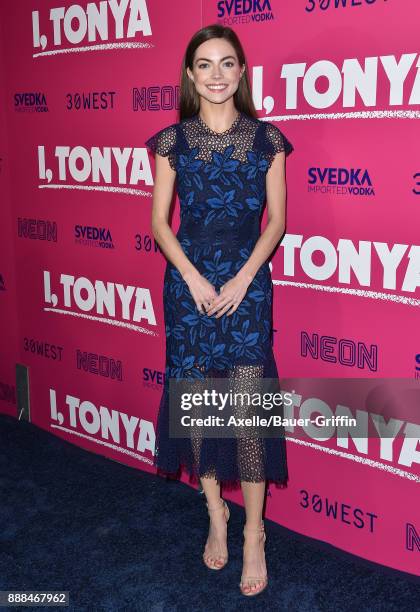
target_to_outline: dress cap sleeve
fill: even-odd
[[[175,163],[176,135],[176,128],[174,124],[160,130],[151,136],[145,141],[145,145],[150,149],[153,154],[157,153],[162,156],[169,158],[169,162],[173,170],[176,170]]]
[[[266,142],[267,140],[269,166],[271,166],[273,160],[275,155],[279,152],[285,152],[286,158],[294,150],[293,146],[282,131],[275,125],[271,123],[267,122],[266,125]]]

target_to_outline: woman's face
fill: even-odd
[[[240,65],[235,51],[231,44],[227,41],[221,38],[213,38],[201,44],[196,50],[193,63],[193,70],[187,69],[188,76],[193,80],[198,94],[210,102],[215,103],[223,103],[235,93],[238,87],[241,76],[244,71],[245,67]]]

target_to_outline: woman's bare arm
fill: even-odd
[[[251,282],[258,270],[271,254],[273,250],[281,238],[285,230],[286,181],[285,172],[285,151],[277,153],[274,157],[266,176],[267,224],[260,236],[249,258],[237,275],[244,277]]]
[[[155,177],[153,193],[152,218],[152,232],[159,245],[166,256],[179,271],[183,278],[190,273],[197,271],[195,267],[186,256],[178,240],[172,230],[168,222],[170,206],[172,200],[175,181],[176,173],[171,167],[169,163],[168,157],[164,157],[156,153],[155,158]]]

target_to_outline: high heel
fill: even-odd
[[[215,562],[214,560],[212,565],[207,559],[214,558],[210,555],[207,555],[204,551],[203,556],[203,560],[205,564],[209,569],[218,570],[222,569],[226,564],[228,560],[228,555],[217,555]],[[230,511],[226,501],[220,498],[221,504],[213,508],[209,508],[207,501],[206,504],[209,514],[216,511],[223,510],[224,511],[226,523],[229,521],[230,515]],[[216,563],[222,563],[222,565],[216,565]]]
[[[260,593],[267,587],[268,583],[268,578],[267,574],[260,576],[245,576],[242,574],[241,578],[241,582],[239,583],[240,589],[242,594],[246,596],[251,596],[256,595]],[[256,528],[250,528],[245,525],[243,532],[244,538],[247,533],[256,533],[260,534],[260,541],[265,547],[266,536],[264,528],[264,524],[261,520],[261,525]],[[257,583],[261,583],[257,589],[251,591],[251,587]],[[244,589],[248,588],[249,590],[245,591]]]

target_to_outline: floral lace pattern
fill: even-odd
[[[168,260],[164,281],[164,307],[166,342],[165,385],[158,416],[156,465],[165,472],[175,472],[182,463],[187,466],[191,474],[208,475],[236,483],[238,479],[256,481],[267,479],[283,483],[287,478],[284,439],[263,439],[257,446],[254,439],[249,446],[238,440],[196,438],[195,443],[185,439],[170,439],[168,435],[168,378],[199,380],[214,375],[230,377],[241,376],[246,380],[257,380],[262,376],[273,378],[278,376],[272,348],[272,287],[271,274],[267,261],[260,267],[237,310],[230,316],[210,317],[198,311],[187,284],[175,266]],[[181,223],[176,235],[185,254],[203,276],[219,291],[220,287],[236,274],[249,258],[260,235],[260,220],[266,196],[266,175],[276,154],[283,151],[287,157],[294,149],[286,137],[276,126],[240,112],[228,130],[220,133],[211,130],[199,114],[164,128],[145,141],[151,151],[165,157],[176,174],[176,183],[180,206]]]

